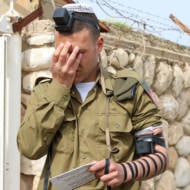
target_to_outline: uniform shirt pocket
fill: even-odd
[[[56,152],[63,153],[72,153],[74,149],[74,139],[75,119],[74,117],[70,117],[66,120],[68,121],[64,121],[61,128],[60,128],[55,137],[54,144]]]
[[[133,128],[131,120],[127,115],[128,114],[114,113],[110,113],[108,119],[108,124],[106,120],[107,120],[106,115],[101,115],[100,123],[100,128],[106,139],[106,128],[108,127],[109,129],[111,144],[113,150],[114,148],[115,152],[113,155],[113,159],[117,162],[123,162],[127,160],[128,160],[131,155],[131,152],[129,155],[129,153],[133,147],[134,145],[134,141],[132,133]]]

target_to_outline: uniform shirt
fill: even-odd
[[[32,159],[37,159],[48,153],[49,146],[53,140],[52,151],[52,160],[50,172],[50,178],[61,173],[90,162],[107,158],[109,155],[109,151],[106,145],[106,139],[105,135],[106,125],[106,97],[102,90],[101,84],[98,80],[96,84],[90,91],[84,102],[81,101],[80,95],[74,85],[70,91],[64,86],[53,81],[40,84],[36,86],[32,93],[24,119],[18,133],[18,146],[22,154]],[[150,126],[156,126],[160,124],[160,117],[158,114],[158,110],[155,105],[139,83],[134,98],[119,103],[112,97],[110,98],[109,111],[109,128],[112,147],[118,150],[116,153],[111,155],[111,159],[119,163],[125,162],[133,160],[135,155],[134,134],[137,131]],[[97,179],[78,189],[83,190],[106,190],[106,186],[101,181]],[[138,182],[131,182],[112,188],[114,190],[136,190],[140,187]],[[47,161],[40,180],[39,190],[43,189],[43,182],[48,161]],[[56,190],[49,183],[49,190]]]

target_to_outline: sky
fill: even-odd
[[[166,1],[161,0],[157,1],[151,0],[125,0],[121,1],[117,0],[103,0],[99,1],[95,0],[77,0],[77,2],[86,3],[92,6],[97,15],[99,19],[106,20],[118,20],[126,23],[137,29],[144,30],[142,25],[133,21],[139,21],[147,24],[145,33],[151,33],[162,38],[167,39],[176,43],[190,47],[190,35],[189,35],[181,30],[178,25],[175,24],[169,17],[170,14],[173,14],[177,18],[185,25],[190,29],[190,17],[189,4],[189,0],[164,0]],[[118,9],[124,18],[122,19],[116,18],[114,17],[122,16],[113,9],[107,7],[109,5],[113,6]]]

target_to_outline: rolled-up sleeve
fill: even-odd
[[[161,117],[159,113],[159,110],[151,98],[145,91],[142,87],[143,86],[139,85],[136,91],[136,94],[134,100],[134,107],[132,117],[132,121],[135,131],[141,130],[147,127],[153,126],[157,126],[161,124]]]

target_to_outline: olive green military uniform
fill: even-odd
[[[66,89],[64,85],[59,84],[53,81],[42,83],[36,86],[32,93],[24,120],[18,134],[18,147],[22,154],[32,159],[37,159],[48,153],[48,149],[52,141],[52,160],[50,172],[50,177],[54,176],[84,164],[97,160],[108,158],[109,152],[106,143],[105,130],[106,132],[106,100],[107,98],[103,92],[100,80],[98,78],[96,84],[89,93],[83,104],[79,94],[74,85],[71,90]],[[136,82],[135,89],[136,94],[132,94],[134,91],[127,91],[128,95],[124,100],[117,101],[114,95],[110,96],[109,111],[109,129],[112,147],[118,149],[110,158],[119,163],[133,160],[135,148],[133,133],[144,128],[161,124],[157,108],[138,81],[134,78]],[[106,188],[100,180],[95,180],[81,187],[80,190],[105,190]],[[112,190],[138,190],[138,182],[134,183],[126,183]],[[39,189],[43,190],[43,182],[46,169],[49,165],[47,160],[41,179]],[[49,189],[54,190],[51,184],[49,184]],[[111,85],[115,79],[112,79]],[[115,88],[119,87],[116,84]]]

